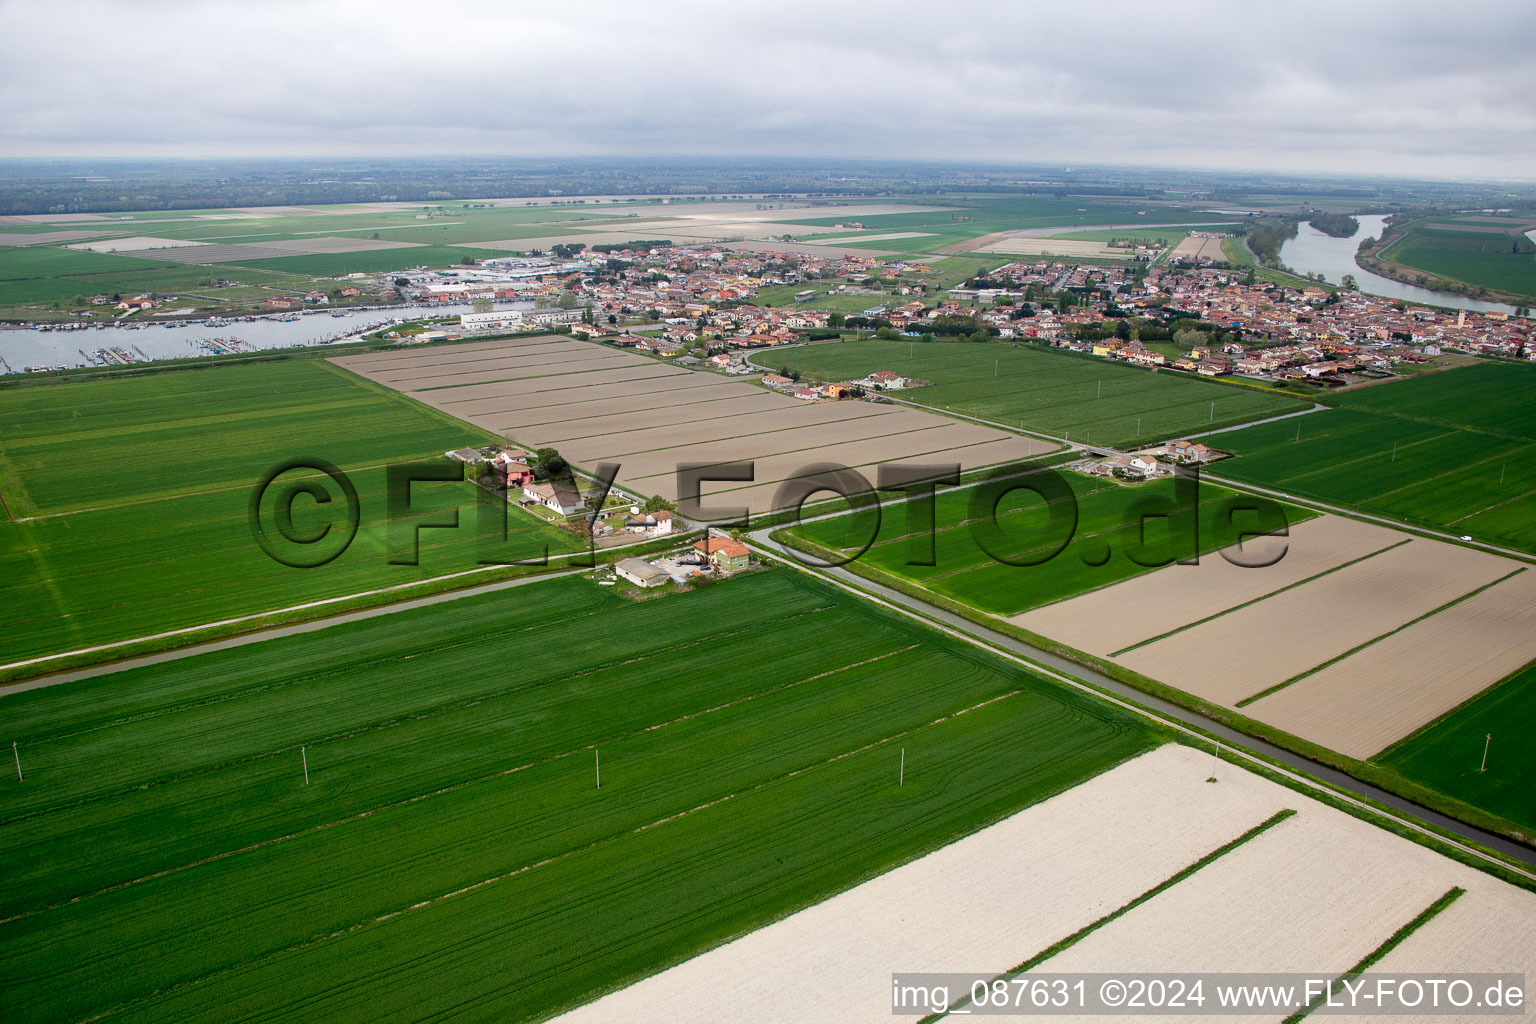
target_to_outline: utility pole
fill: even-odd
[[[1502,485],[1504,481],[1505,471],[1507,468],[1507,464],[1501,466],[1501,472],[1500,477],[1499,484]]]
[[[1214,400],[1210,404],[1210,414],[1208,422],[1214,422]]]
[[[1488,754],[1491,743],[1491,734],[1487,734],[1485,742],[1485,749],[1480,769],[1480,773],[1485,773]]]
[[[899,773],[899,787],[904,787],[904,755],[905,753],[904,748],[901,748],[901,753]]]
[[[22,770],[19,759],[19,753],[17,743],[13,740],[13,755],[15,758],[18,780],[18,782],[24,781]]]
[[[1299,442],[1300,438],[1301,430],[1301,424],[1298,420],[1295,442]]]
[[[1213,764],[1212,773],[1208,781],[1217,781],[1216,771],[1219,764],[1221,744],[1217,739],[1213,759]]]
[[[309,783],[309,775],[307,767],[307,746],[301,746],[301,759],[303,764],[304,776],[304,783],[306,787]]]
[[[601,789],[600,772],[600,758],[598,749],[594,748],[594,762],[596,789]]]
[[[1136,433],[1138,438],[1139,438],[1141,434],[1141,430],[1142,418],[1138,416],[1137,421]]]
[[[1397,442],[1394,441],[1393,445],[1391,461],[1395,464],[1395,458],[1397,446]]]
[[[1097,383],[1097,391],[1096,398],[1102,398],[1102,379],[1099,379]]]

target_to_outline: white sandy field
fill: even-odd
[[[980,247],[979,252],[1020,255],[1047,255],[1093,257],[1110,257],[1129,258],[1127,250],[1112,248],[1105,242],[1077,239],[1059,239],[1039,237],[1018,236],[1000,239]]]
[[[1258,561],[1263,554],[1272,557],[1283,543],[1284,553],[1276,563],[1260,568],[1239,567],[1217,552],[1200,558],[1198,565],[1173,565],[1088,593],[1010,617],[1008,621],[1081,650],[1103,657],[1256,599],[1407,539],[1393,530],[1337,516],[1323,515],[1291,526],[1286,538],[1256,538],[1231,550],[1233,557]]]
[[[1526,924],[1489,937],[1450,912],[1426,925],[1392,955],[1442,971],[1461,963],[1492,971],[1528,971],[1536,981],[1536,896],[1227,763],[1214,767],[1210,754],[1170,743],[929,855],[557,1018],[569,1024],[617,1021],[644,1024],[681,1021],[872,1022],[890,1020],[892,973],[1002,971],[1016,966],[1130,902],[1285,808],[1298,812],[1045,961],[1038,971],[1344,971],[1454,886],[1464,888],[1480,914]]]
[[[66,247],[70,248],[105,253],[114,253],[126,251],[136,251],[166,248],[204,246],[204,242],[147,236],[129,236],[89,242],[76,243]]]
[[[1354,758],[1371,758],[1536,659],[1536,573],[1517,561],[1327,514],[1291,527],[1280,562],[1260,569],[1242,568],[1217,555],[1203,557],[1197,566],[1176,565],[1009,618],[1014,624],[1229,707],[1287,680],[1294,682],[1242,707],[1244,714]],[[1263,538],[1254,550],[1272,549],[1279,539]]]
[[[1192,234],[1180,241],[1171,254],[1171,258],[1204,258],[1216,261],[1226,259],[1221,244],[1222,238],[1213,236],[1200,236]]]
[[[1055,450],[1055,444],[904,406],[851,401],[813,403],[774,393],[751,381],[684,369],[606,346],[559,337],[538,337],[339,357],[336,364],[528,448],[555,446],[574,464],[588,468],[607,460],[621,463],[618,484],[635,492],[677,500],[676,476],[679,465],[753,461],[757,473],[751,482],[706,483],[704,495],[729,495],[729,507],[760,513],[776,506],[783,483],[828,463],[857,468],[872,485],[881,463],[955,464],[966,470],[1016,461]],[[723,507],[728,503],[705,500],[705,507]]]
[[[1448,973],[1498,973],[1514,971],[1524,973],[1527,980],[1525,1004],[1529,1008],[1536,983],[1536,915],[1523,902],[1505,899],[1498,890],[1476,885],[1374,965],[1373,971],[1384,974],[1420,973],[1432,976]],[[1326,1021],[1353,1024],[1368,1022],[1403,1022],[1405,1017],[1385,1015],[1328,1015]],[[1438,1023],[1488,1024],[1490,1017],[1467,1014],[1449,1014],[1433,1018]],[[1532,1013],[1528,1008],[1524,1020]]]
[[[1123,655],[1118,661],[1130,668],[1211,701],[1231,705],[1348,652],[1517,569],[1521,565],[1498,556],[1429,540],[1415,540]]]
[[[1475,696],[1488,686],[1536,659],[1536,572],[1528,569],[1244,708],[1248,715],[1356,758],[1368,758]]]

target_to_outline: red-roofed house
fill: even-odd
[[[712,536],[693,544],[694,549],[705,555],[716,569],[723,572],[731,572],[747,569],[749,562],[749,551],[745,545],[730,538]]]

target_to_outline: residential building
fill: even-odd
[[[539,504],[564,516],[572,515],[585,507],[585,499],[574,490],[554,483],[534,484],[524,484],[523,493],[525,502]]]
[[[728,573],[747,569],[750,559],[749,550],[744,544],[727,537],[711,536],[703,540],[696,542],[693,546],[695,550],[706,556],[712,566],[719,571]]]

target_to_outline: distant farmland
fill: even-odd
[[[1536,550],[1536,407],[1529,398],[1536,385],[1536,366],[1487,362],[1335,396],[1340,408],[1293,421],[1258,425],[1220,435],[1219,445],[1241,456],[1219,465],[1219,475],[1265,486],[1527,550]]]
[[[794,370],[827,380],[856,379],[882,369],[935,382],[933,386],[895,393],[898,398],[1056,436],[1115,446],[1163,440],[1194,432],[1302,410],[1307,406],[1293,398],[1244,388],[1219,385],[1170,372],[1158,372],[1031,347],[956,342],[867,340],[806,346],[758,357],[762,365],[784,363]]]
[[[1515,251],[1521,227],[1531,226],[1528,221],[1510,223],[1507,231],[1480,225],[1457,231],[1454,224],[1421,223],[1409,226],[1403,235],[1379,253],[1380,258],[1413,269],[1421,270],[1472,285],[1523,296],[1536,296],[1536,256],[1526,247],[1525,251]]]
[[[10,1023],[85,1019],[202,1021],[258,1016],[291,1020],[374,1020],[380,1006],[410,1007],[415,1016],[535,1019],[674,963],[1062,791],[1156,744],[1162,737],[1123,712],[786,569],[635,603],[574,577],[0,698],[28,778],[0,791],[0,953],[7,966],[0,1013]]]
[[[1156,207],[1082,198],[1060,198],[1044,196],[994,197],[950,197],[955,206],[918,212],[875,214],[862,214],[854,207],[834,217],[786,216],[781,219],[797,224],[821,227],[824,231],[853,219],[866,231],[884,235],[912,233],[918,237],[889,238],[866,243],[853,240],[849,243],[898,252],[931,253],[943,250],[965,251],[981,243],[981,237],[996,232],[1039,227],[1093,227],[1111,224],[1159,225],[1211,221],[1219,218],[1187,209]]]
[[[100,381],[20,387],[0,391],[0,490],[13,521],[0,522],[0,663],[91,646],[475,568],[480,550],[475,488],[469,483],[417,484],[412,491],[418,517],[439,509],[459,509],[459,529],[423,531],[420,566],[389,565],[388,558],[403,549],[386,522],[385,463],[438,458],[447,450],[491,438],[317,360],[298,358]],[[255,545],[247,518],[250,493],[266,472],[288,459],[316,455],[350,473],[359,493],[362,529],[344,555],[319,569],[292,568],[272,560]],[[579,550],[577,538],[512,509],[501,557],[512,559]],[[328,520],[308,501],[295,505],[299,532],[320,529]]]

